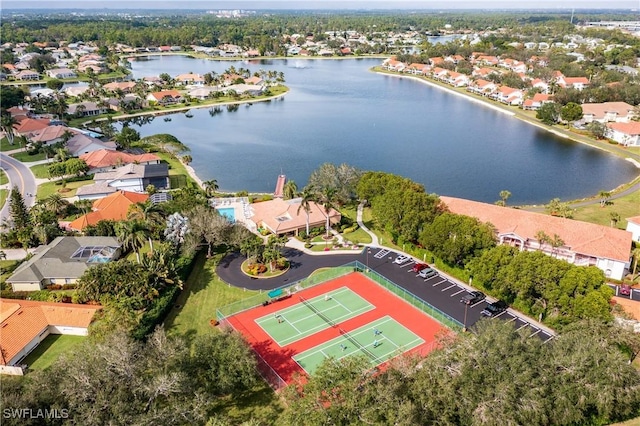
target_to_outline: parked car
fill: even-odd
[[[417,273],[426,268],[428,268],[428,265],[423,263],[416,263],[412,268],[412,272]]]
[[[493,317],[498,315],[508,309],[508,305],[503,301],[500,300],[493,303],[487,305],[487,307],[480,313],[483,315],[489,317]]]
[[[629,284],[624,284],[620,286],[618,294],[620,295],[627,296],[631,296],[631,292],[632,290]]]
[[[423,268],[419,273],[418,276],[422,278],[427,279],[437,275],[437,271],[429,267],[425,267],[427,268]]]
[[[400,255],[396,257],[396,259],[392,262],[399,265],[404,263],[408,261],[409,259],[409,257],[404,255]]]
[[[472,292],[465,294],[460,300],[460,302],[469,305],[471,305],[481,301],[485,299],[485,294],[481,292],[477,291],[472,291]]]

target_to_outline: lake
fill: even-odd
[[[278,174],[284,173],[302,189],[313,170],[324,162],[347,163],[366,170],[379,170],[405,176],[424,185],[428,192],[488,202],[497,201],[501,190],[509,190],[512,194],[509,204],[541,204],[557,197],[566,200],[591,196],[602,190],[610,190],[633,179],[640,172],[630,162],[590,147],[563,139],[507,115],[420,82],[371,72],[370,68],[381,63],[381,59],[358,59],[340,60],[306,59],[239,61],[212,61],[181,56],[153,56],[132,62],[132,72],[135,79],[166,72],[173,76],[183,73],[223,72],[230,67],[283,71],[290,91],[281,100],[242,106],[235,112],[226,111],[211,117],[207,108],[191,110],[192,119],[183,113],[172,114],[169,122],[158,116],[149,124],[136,127],[142,136],[169,132],[190,147],[194,170],[202,180],[216,179],[221,189],[227,191],[273,192]]]

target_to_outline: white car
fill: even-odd
[[[399,265],[404,263],[408,261],[409,259],[409,257],[404,255],[400,255],[392,262]]]

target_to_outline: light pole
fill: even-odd
[[[463,331],[464,332],[468,331],[467,330],[466,323],[467,317],[467,313],[468,305],[469,304],[465,303],[464,310]]]

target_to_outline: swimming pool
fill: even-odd
[[[218,208],[216,209],[219,213],[227,218],[231,223],[235,223],[235,209],[232,207],[225,207],[223,208]]]

